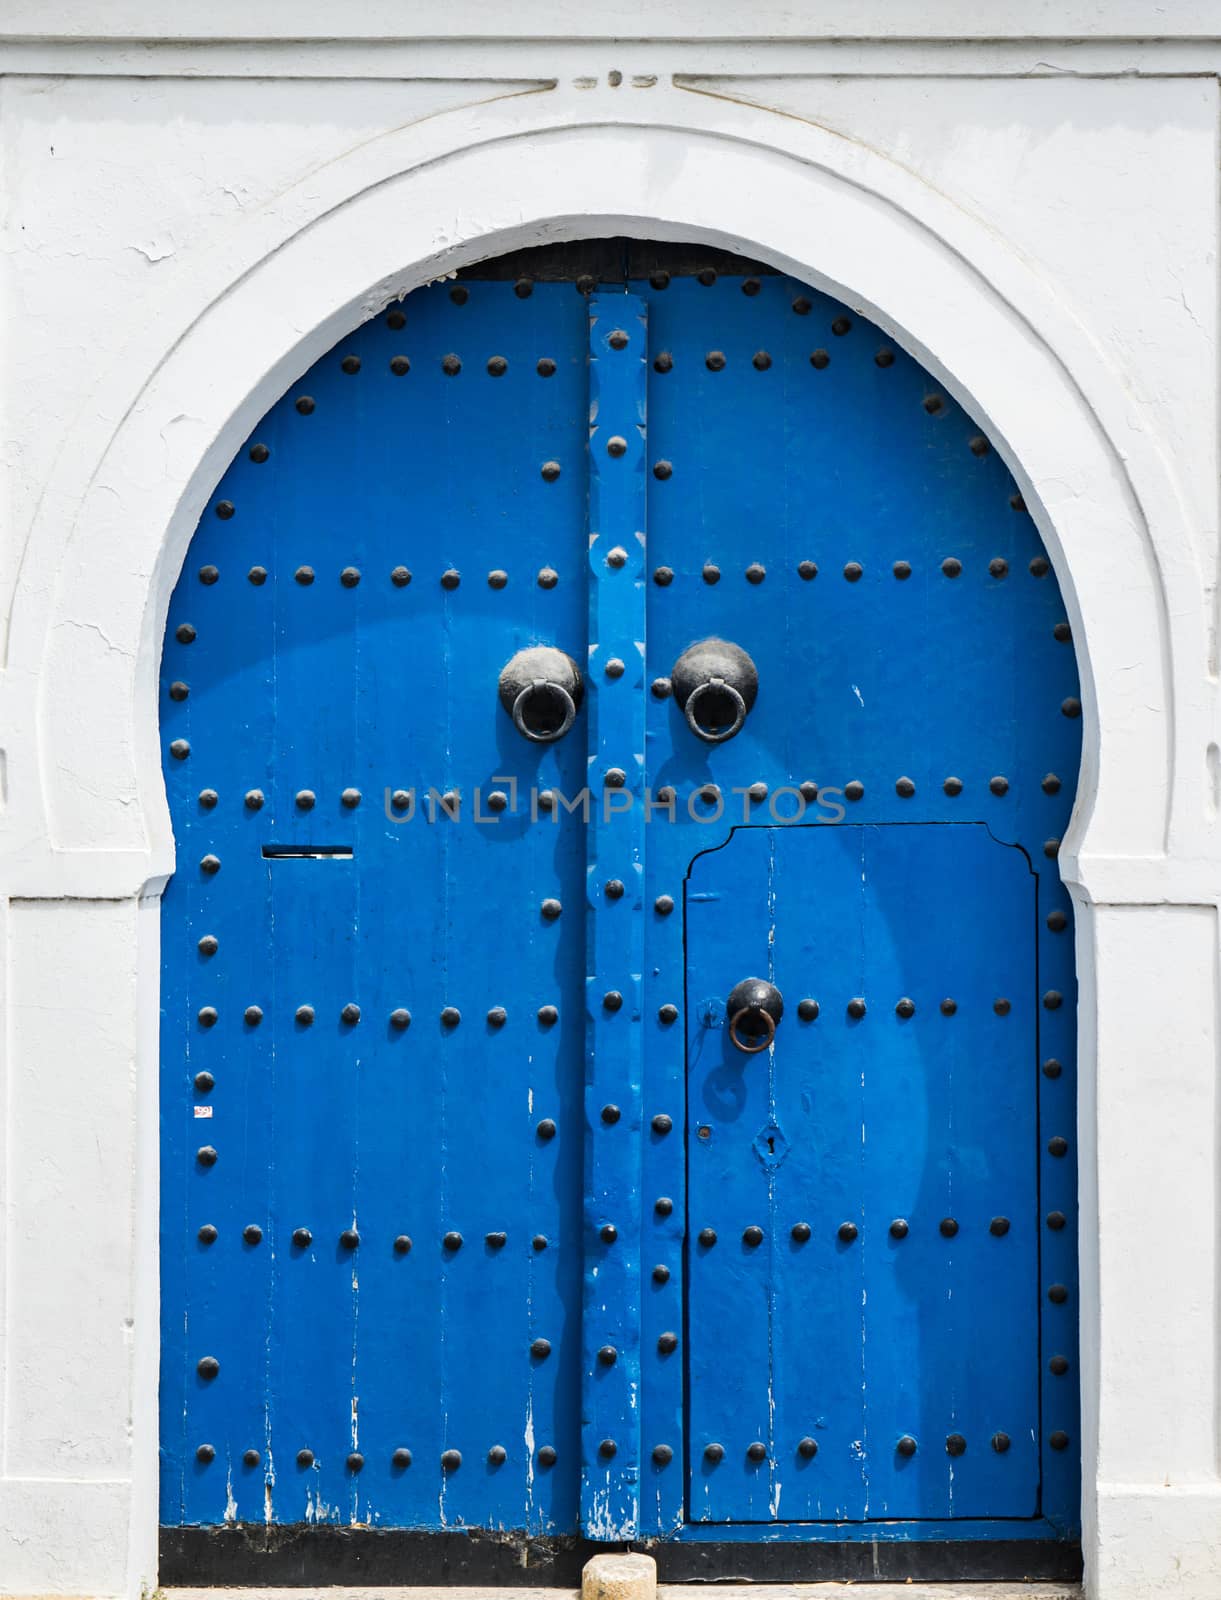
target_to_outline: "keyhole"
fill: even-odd
[[[775,1141],[774,1136],[768,1136],[767,1143],[769,1152],[773,1154],[775,1153]]]

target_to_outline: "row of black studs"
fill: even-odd
[[[450,1448],[441,1453],[440,1464],[445,1473],[457,1472],[463,1463],[461,1451]],[[761,1441],[753,1441],[745,1451],[746,1459],[756,1466],[770,1459],[767,1446]],[[918,1443],[913,1435],[903,1435],[895,1442],[895,1453],[902,1458],[909,1458],[917,1453]],[[795,1447],[797,1457],[810,1461],[818,1454],[819,1444],[813,1437],[805,1436]],[[945,1451],[952,1457],[962,1456],[968,1448],[965,1437],[957,1433],[946,1436]],[[659,1443],[650,1452],[652,1461],[659,1466],[668,1466],[675,1456],[671,1446]],[[719,1442],[710,1442],[703,1449],[704,1461],[714,1466],[723,1461],[726,1451]],[[391,1466],[401,1470],[411,1466],[414,1458],[410,1449],[401,1446],[391,1454]],[[554,1466],[559,1456],[553,1447],[543,1446],[535,1453],[538,1464],[546,1469]],[[319,1464],[313,1450],[306,1448],[297,1451],[295,1459],[299,1469],[310,1469]],[[1012,1443],[1008,1434],[999,1430],[991,1436],[990,1445],[997,1454],[1005,1454]],[[488,1449],[486,1461],[495,1468],[503,1465],[508,1458],[506,1449],[499,1444]],[[363,1453],[351,1451],[345,1459],[345,1469],[354,1474],[361,1472],[366,1464]],[[1069,1435],[1064,1430],[1054,1430],[1047,1440],[1052,1449],[1063,1452],[1069,1446]],[[215,1460],[217,1452],[211,1443],[202,1443],[195,1450],[196,1459],[205,1466]],[[598,1452],[603,1459],[613,1459],[617,1453],[616,1441],[605,1439],[599,1443]],[[249,1469],[261,1464],[260,1452],[252,1448],[243,1452],[242,1463]]]
[[[542,589],[554,589],[559,581],[559,573],[553,567],[542,567],[534,580]],[[762,563],[752,563],[742,572],[745,580],[756,587],[765,581],[768,571]],[[339,572],[339,583],[351,590],[360,584],[362,577],[360,569],[348,565]],[[307,588],[316,581],[317,573],[312,566],[302,565],[293,570],[294,581]],[[1005,558],[995,557],[988,562],[988,573],[999,581],[1010,573],[1010,564]],[[653,581],[658,587],[667,588],[674,582],[675,570],[669,566],[658,566],[653,573]],[[959,558],[947,557],[940,564],[940,571],[948,578],[958,578],[965,568]],[[198,580],[205,586],[215,585],[220,579],[219,567],[207,563],[198,570]],[[487,585],[494,590],[506,589],[510,575],[503,569],[492,569],[487,574]],[[709,586],[718,583],[723,575],[721,567],[711,561],[702,567],[700,577]],[[457,569],[447,568],[438,579],[444,589],[453,590],[461,586],[462,576]],[[390,571],[390,582],[401,589],[410,584],[413,576],[409,568],[399,566]],[[1047,576],[1051,569],[1047,557],[1035,556],[1028,565],[1031,575],[1040,578]],[[866,571],[860,562],[848,562],[841,573],[849,583],[858,583]],[[795,569],[799,577],[809,582],[819,575],[817,563],[803,559]],[[266,584],[269,569],[255,565],[247,571],[247,579],[257,587]],[[910,578],[914,570],[910,562],[897,560],[892,567],[893,576],[901,582]],[[1072,638],[1068,623],[1056,624],[1055,637],[1064,643]]]
[[[797,1011],[801,1020],[812,1021],[820,1015],[819,1001],[804,997],[798,1004]],[[347,1003],[341,1008],[339,1020],[345,1025],[355,1027],[361,1020],[361,1007],[354,1003]],[[220,1014],[216,1006],[206,1005],[197,1011],[199,1025],[209,1029],[218,1023]],[[294,1009],[294,1021],[301,1026],[311,1026],[317,1018],[313,1005],[303,1004]],[[457,1007],[446,1006],[439,1012],[439,1020],[446,1028],[457,1028],[463,1016]],[[502,1028],[508,1020],[507,1008],[496,1006],[487,1011],[485,1021],[493,1028]],[[867,1015],[865,998],[855,997],[845,1007],[847,1016],[858,1021]],[[264,1010],[255,1003],[244,1008],[243,1019],[248,1026],[256,1027],[264,1020]],[[603,1009],[614,1012],[622,1009],[623,995],[612,989],[603,995]],[[1057,1010],[1063,1005],[1063,994],[1051,988],[1043,994],[1042,1004],[1047,1010]],[[908,1019],[917,1012],[915,1002],[904,996],[893,1009],[900,1018]],[[658,1009],[658,1020],[667,1025],[677,1020],[680,1012],[674,1004],[666,1003]],[[411,1015],[404,1007],[391,1012],[389,1020],[393,1026],[404,1028],[410,1025]],[[1004,997],[993,1000],[992,1009],[1000,1017],[1010,1015],[1012,1002]],[[945,998],[940,1003],[939,1010],[944,1017],[956,1014],[959,1008],[956,1000]],[[545,1006],[536,1013],[537,1020],[546,1023],[553,1021],[554,1006]]]
[[[405,1447],[398,1447],[391,1453],[390,1462],[393,1469],[404,1470],[413,1464],[413,1452]],[[456,1471],[462,1464],[462,1453],[455,1449],[449,1449],[441,1454],[441,1466],[447,1472]],[[305,1471],[319,1465],[314,1451],[307,1447],[297,1451],[295,1458],[297,1466]],[[535,1455],[540,1467],[548,1468],[553,1467],[559,1456],[553,1446],[541,1446]],[[195,1456],[200,1463],[206,1465],[214,1461],[218,1452],[211,1443],[203,1443],[196,1448]],[[488,1450],[486,1459],[490,1465],[498,1467],[508,1459],[508,1453],[502,1445],[495,1445]],[[365,1467],[365,1456],[359,1452],[350,1452],[345,1459],[346,1470],[358,1474]],[[244,1451],[241,1458],[244,1466],[253,1468],[261,1465],[261,1454],[257,1449],[249,1448]],[[668,1463],[674,1455],[669,1446],[656,1446],[652,1458],[660,1464]]]

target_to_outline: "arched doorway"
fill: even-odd
[[[607,244],[492,263],[421,291],[340,343],[264,418],[208,505],[170,609],[162,722],[180,868],[163,901],[163,1522],[185,1529],[247,1524],[408,1530],[426,1540],[458,1527],[546,1539],[668,1540],[691,1561],[765,1538],[846,1577],[881,1543],[891,1572],[1060,1569],[1077,1518],[1073,1112],[1075,1012],[1069,905],[1054,868],[1080,754],[1076,667],[1054,576],[1008,474],[970,419],[895,345],[844,306],[755,264],[656,246]]]

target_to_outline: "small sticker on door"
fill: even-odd
[[[210,1105],[197,1105],[193,1108],[195,1119],[207,1119],[212,1117],[214,1108]]]

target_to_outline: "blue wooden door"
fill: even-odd
[[[258,1524],[621,1539],[826,1541],[1053,1540],[1072,1534],[1076,1516],[1074,989],[1070,910],[1054,864],[1080,754],[1076,669],[1061,597],[1021,495],[976,425],[874,325],[799,283],[739,265],[675,270],[655,263],[586,277],[555,269],[434,284],[368,322],[313,367],[259,423],[209,501],[169,608],[161,720],[179,866],[163,900],[162,1518],[172,1528]],[[749,977],[773,984],[784,1011],[729,1000]]]

